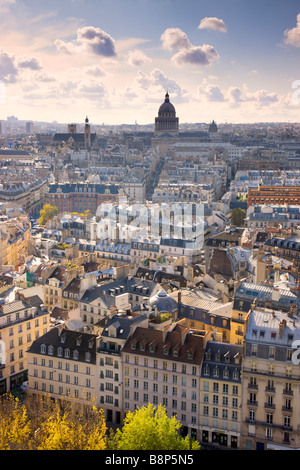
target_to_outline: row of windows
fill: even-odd
[[[174,372],[184,373],[183,374],[189,373],[193,375],[197,375],[198,371],[198,367],[196,366],[188,366],[185,364],[181,364],[181,368],[180,369],[180,365],[176,363],[172,363],[172,364],[168,361],[162,361],[162,362],[155,359],[154,360],[150,359],[150,363],[151,363],[150,367],[157,368],[164,370],[168,370],[171,365],[171,370]],[[127,363],[133,363],[136,365],[141,365],[144,367],[149,367],[149,361],[147,357],[141,358],[138,356],[134,356],[133,358],[133,362],[130,361],[130,356],[126,354],[124,357],[124,362]],[[144,363],[140,364],[141,360]]]
[[[212,391],[216,393],[221,392],[220,388],[221,386],[218,382],[212,382],[205,380],[203,384],[203,387],[204,391],[209,391],[210,389],[210,385],[212,385]],[[233,396],[234,395],[238,395],[239,389],[240,388],[236,385],[232,385],[232,387],[228,386],[230,385],[228,384],[223,383],[222,386],[222,393],[225,394],[229,394],[230,389]]]
[[[57,350],[57,356],[60,357],[70,358],[71,356],[71,352],[69,348],[65,348],[64,351],[62,347],[58,347]],[[41,354],[46,354],[53,355],[54,353],[54,348],[51,344],[47,349],[46,345],[42,344],[41,347]],[[79,351],[77,350],[73,350],[72,353],[72,357],[75,361],[79,359]],[[86,362],[90,362],[91,358],[91,354],[90,352],[86,352],[84,357]]]
[[[48,360],[48,365],[46,365],[46,360],[45,358],[41,358],[40,364],[42,367],[57,368],[61,370],[62,370],[64,364],[65,370],[71,370],[71,368],[70,364],[71,363],[58,361],[57,364],[55,361],[55,366],[53,360],[51,359]],[[92,374],[91,373],[91,367],[86,365],[85,372],[88,375]],[[72,367],[74,372],[78,372],[79,368],[77,364],[72,364]],[[38,359],[37,357],[33,357],[33,363],[34,365],[38,365]]]
[[[48,376],[48,380],[55,380],[59,382],[64,382],[68,384],[74,383],[72,384],[77,385],[79,385],[79,377],[77,376],[71,376],[68,374],[64,376],[63,375],[62,373],[54,374],[54,371],[49,371]],[[88,388],[92,387],[91,386],[91,379],[86,377],[84,386]],[[45,370],[44,369],[41,373],[41,378],[43,379],[47,379],[46,375],[47,375]],[[38,370],[34,369],[33,373],[33,377],[37,378],[38,376]]]
[[[40,383],[36,381],[35,381],[33,387],[34,385],[34,390],[39,390],[43,392],[48,392],[52,394],[58,393],[57,394],[63,397],[70,397],[87,401],[91,401],[93,397],[92,393],[88,391],[84,393],[78,389],[74,389],[74,391],[72,391],[72,396],[71,393],[71,389],[67,387],[59,386],[58,385],[57,391],[53,384],[49,384],[49,388],[47,390],[47,384],[43,382],[44,383]]]
[[[210,408],[210,407],[206,405],[204,406],[203,407],[203,416],[211,416],[215,418],[229,419],[230,416],[232,421],[237,421],[238,419],[238,411],[233,410],[230,415],[230,411],[226,408],[220,409],[218,407],[214,407]]]

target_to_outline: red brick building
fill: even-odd
[[[60,212],[74,212],[83,213],[89,210],[91,214],[95,214],[99,205],[105,202],[118,202],[119,188],[117,185],[110,185],[86,183],[76,183],[72,184],[66,183],[64,184],[50,184],[49,192],[46,196],[46,202],[58,208]]]
[[[259,189],[250,189],[248,192],[248,207],[249,207],[255,204],[262,204],[269,205],[267,204],[294,205],[300,205],[300,186],[260,186]]]

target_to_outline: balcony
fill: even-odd
[[[292,413],[293,411],[293,407],[288,406],[288,407],[283,405],[282,407],[282,411],[285,412]]]
[[[275,387],[270,386],[266,386],[265,391],[271,393],[276,393],[276,391]]]
[[[258,401],[256,400],[247,400],[247,405],[254,406],[258,406]]]
[[[265,409],[266,408],[275,410],[273,409],[275,409],[275,404],[267,402],[264,404]]]
[[[258,390],[258,385],[253,383],[249,383],[248,385],[248,389],[253,389],[251,390],[255,389],[253,390]]]

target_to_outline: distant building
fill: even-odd
[[[26,125],[26,133],[31,134],[34,132],[34,126],[33,122],[27,122]]]
[[[76,129],[76,124],[68,124],[68,133],[57,133],[53,135],[52,143],[59,145],[64,143],[70,147],[77,150],[89,149],[93,147],[93,146],[97,144],[97,137],[96,133],[91,133],[91,131],[88,117],[86,117],[85,122],[84,129],[84,133],[78,133]]]
[[[260,186],[258,189],[254,188],[249,189],[248,194],[248,207],[254,204],[279,204],[296,205],[300,204],[300,187],[297,185],[293,186]]]
[[[213,120],[211,124],[209,126],[209,133],[216,133],[218,132],[218,128],[217,125],[214,120]]]
[[[49,192],[46,196],[47,203],[57,207],[62,212],[76,212],[83,213],[89,210],[91,214],[95,214],[99,205],[103,202],[113,202],[118,200],[119,190],[118,186],[114,185],[95,184],[85,183],[73,183],[75,184],[66,183],[64,184],[50,184],[49,188]]]
[[[165,134],[172,136],[177,136],[179,131],[179,119],[176,115],[175,107],[173,105],[170,101],[168,91],[165,96],[165,100],[163,104],[159,107],[158,115],[155,119],[155,136],[161,136]]]

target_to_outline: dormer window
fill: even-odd
[[[85,355],[85,360],[86,362],[90,362],[91,358],[91,354],[88,352],[86,352]]]
[[[137,342],[133,341],[131,343],[131,349],[134,350],[136,349],[136,343]]]
[[[67,347],[65,350],[65,358],[69,358],[70,356],[70,351]]]
[[[79,354],[78,350],[74,350],[73,353],[73,359],[78,360],[79,356]]]
[[[48,348],[48,353],[49,355],[53,355],[54,349],[52,345],[51,344]]]
[[[194,352],[190,350],[190,351],[187,352],[187,358],[190,360],[192,360],[194,356]]]
[[[64,350],[60,347],[58,347],[57,351],[57,355],[60,357],[62,357],[63,351]]]
[[[46,346],[47,345],[43,344],[41,346],[41,354],[46,354]]]

